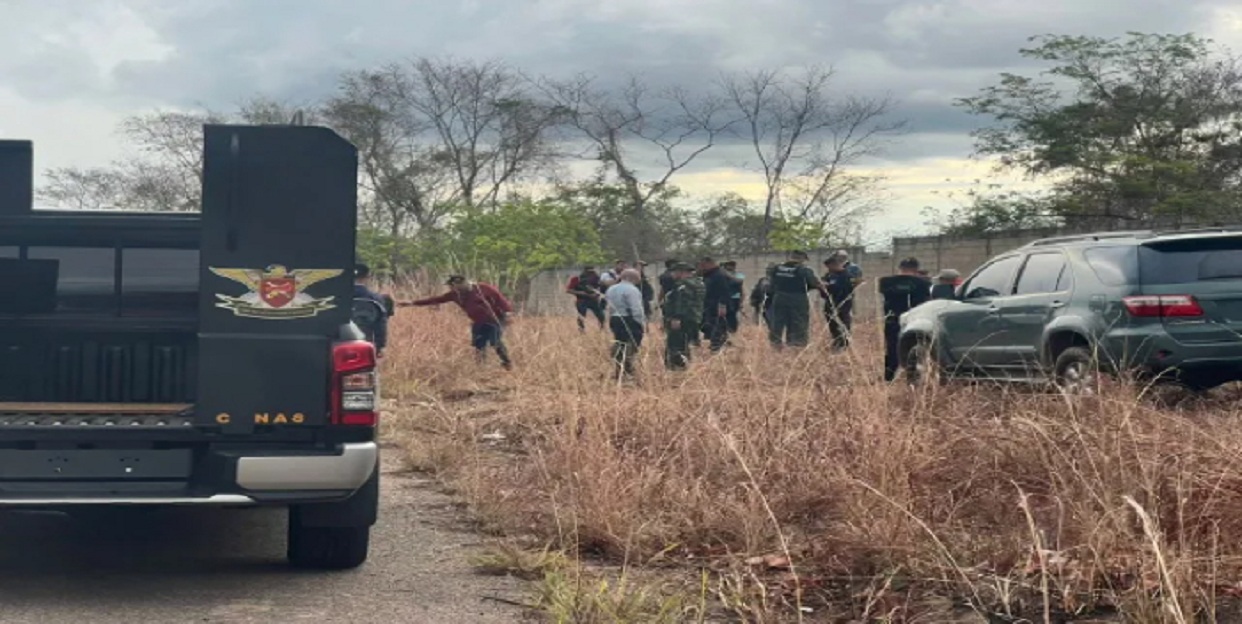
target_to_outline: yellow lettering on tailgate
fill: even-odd
[[[306,418],[304,414],[300,412],[289,414],[282,412],[278,412],[274,414],[269,412],[256,412],[254,415],[254,423],[259,425],[282,424],[305,424]]]
[[[225,425],[229,424],[231,420],[231,415],[227,413],[220,413],[216,415],[215,419],[218,424]]]

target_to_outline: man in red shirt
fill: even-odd
[[[503,327],[508,324],[512,306],[499,290],[488,284],[468,281],[464,276],[456,275],[450,277],[446,283],[450,287],[450,291],[442,295],[408,302],[402,302],[402,306],[428,306],[454,302],[464,311],[472,323],[471,332],[472,343],[480,363],[484,360],[487,346],[493,346],[504,369],[511,369],[512,365],[507,349],[502,339]]]

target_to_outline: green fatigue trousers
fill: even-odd
[[[692,333],[697,333],[697,324],[692,321],[683,320],[679,329],[673,330],[666,319],[665,325],[666,341],[665,364],[669,370],[682,370],[686,368],[690,358],[690,348],[693,338]]]
[[[809,341],[810,305],[806,294],[792,294],[778,293],[775,297],[772,308],[772,316],[769,328],[769,339],[774,346],[781,347],[783,342],[788,345],[797,347],[806,346]]]

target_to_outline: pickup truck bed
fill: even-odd
[[[356,151],[327,129],[304,127],[206,126],[202,214],[142,214],[15,210],[0,189],[0,293],[17,293],[18,297],[0,297],[0,507],[71,508],[84,505],[278,505],[290,507],[288,553],[294,565],[336,569],[360,566],[367,557],[369,529],[377,520],[379,451],[375,440],[377,383],[375,349],[350,320],[356,217]],[[13,178],[2,170],[14,155],[0,140],[0,180]]]

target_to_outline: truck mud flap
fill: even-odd
[[[202,232],[198,390],[196,417],[200,424],[221,426],[226,434],[247,434],[257,426],[305,427],[325,424],[329,413],[331,340],[350,319],[357,212],[357,149],[332,131],[321,127],[209,125],[205,127]]]

